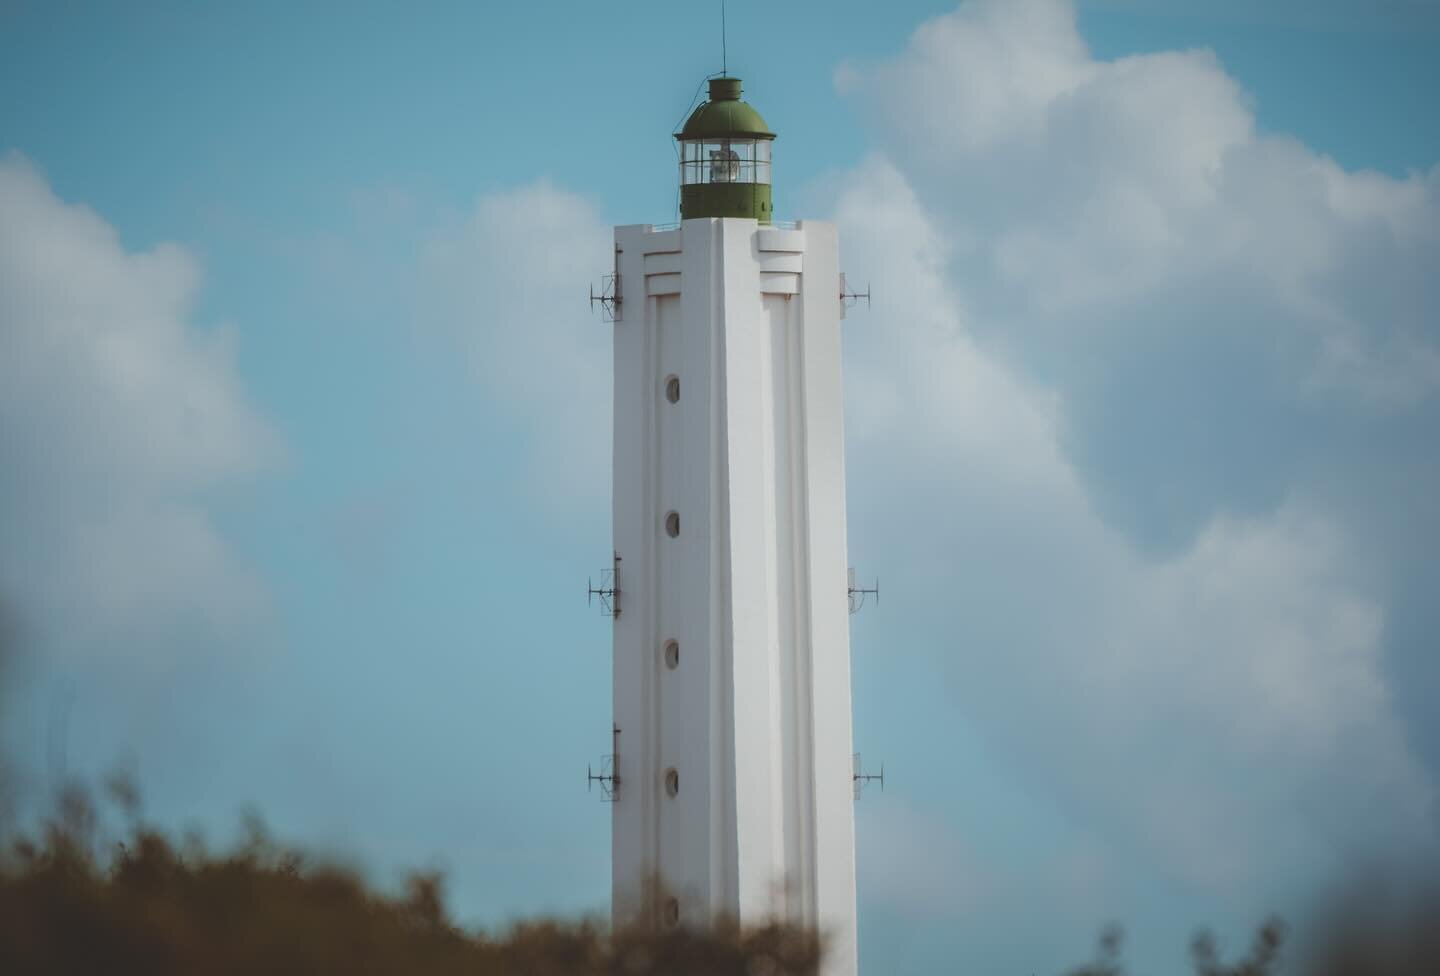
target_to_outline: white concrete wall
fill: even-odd
[[[615,328],[614,536],[621,563],[622,612],[615,622],[614,700],[620,786],[613,812],[614,908],[616,922],[665,910],[642,897],[647,879],[657,878],[679,901],[681,921],[707,921],[721,915],[758,920],[777,914],[832,934],[830,974],[855,971],[855,887],[837,248],[833,226],[806,222],[793,231],[759,227],[749,220],[701,218],[664,233],[637,226],[616,228],[622,307]],[[680,644],[679,667],[667,669],[661,648],[671,638]],[[671,375],[680,378],[680,402],[668,403],[664,386]],[[680,515],[679,538],[668,537],[663,521],[670,510]],[[669,797],[663,779],[671,767],[679,773],[679,793]]]

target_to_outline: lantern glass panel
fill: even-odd
[[[733,139],[729,140],[690,140],[681,142],[681,180],[683,185],[714,183],[770,183],[770,148],[768,140]]]

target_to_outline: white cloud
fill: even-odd
[[[837,84],[867,108],[895,162],[958,246],[955,262],[1015,346],[1130,342],[1135,330],[1162,331],[1192,319],[1155,314],[1168,300],[1209,316],[1219,332],[1239,313],[1262,313],[1281,353],[1296,358],[1290,377],[1296,391],[1347,395],[1388,410],[1413,406],[1440,391],[1440,343],[1431,320],[1438,287],[1428,269],[1440,264],[1440,167],[1399,180],[1370,172],[1351,173],[1292,139],[1258,131],[1247,97],[1209,51],[1161,52],[1105,61],[1091,57],[1075,27],[1073,8],[1062,0],[976,1],[920,26],[904,53],[882,64],[842,68]]]
[[[423,248],[422,267],[427,320],[457,338],[486,394],[523,429],[535,436],[530,483],[551,504],[601,503],[608,497],[611,394],[611,330],[586,303],[586,285],[597,281],[613,265],[611,232],[588,200],[543,182],[481,197],[459,228],[436,236]]]
[[[1139,857],[1176,883],[1216,892],[1238,892],[1325,864],[1326,858],[1373,841],[1426,844],[1434,829],[1432,784],[1410,755],[1381,675],[1384,608],[1356,567],[1355,552],[1335,516],[1297,496],[1262,517],[1211,516],[1190,545],[1169,555],[1147,556],[1095,512],[1087,486],[1065,454],[1066,412],[1053,393],[1026,380],[974,338],[974,316],[948,274],[946,239],[900,171],[877,157],[852,174],[837,204],[847,267],[868,269],[884,312],[846,327],[851,519],[872,540],[866,562],[904,567],[912,581],[906,622],[945,664],[960,709],[985,738],[1108,840],[1109,849]]]
[[[110,225],[90,210],[58,200],[40,174],[20,156],[0,158],[0,441],[5,459],[0,472],[0,591],[17,603],[28,625],[71,649],[103,637],[105,652],[126,645],[126,635],[157,640],[180,621],[203,628],[224,627],[252,614],[263,600],[259,586],[234,558],[207,509],[206,496],[255,473],[276,450],[272,435],[248,404],[235,372],[227,331],[197,328],[190,319],[201,272],[191,255],[176,245],[162,244],[143,252],[127,251]]]
[[[910,56],[883,66],[878,84],[891,91],[911,93],[909,98],[894,98],[886,107],[899,114],[890,117],[890,125],[915,153],[941,164],[948,158],[1008,143],[1031,141],[1042,135],[1037,114],[1056,97],[1076,89],[1091,71],[1087,56],[1068,11],[1055,3],[1020,0],[971,7],[961,16],[934,18],[917,29],[911,39]],[[836,80],[842,92],[852,92],[875,82],[851,64],[840,67]],[[937,104],[921,93],[943,91],[951,101],[946,112],[937,114]],[[946,125],[950,111],[965,119],[964,127]]]
[[[903,910],[913,917],[937,916],[943,918],[970,913],[997,896],[1008,884],[978,853],[972,840],[960,837],[945,820],[917,811],[914,806],[898,799],[876,796],[866,798],[875,808],[864,811],[863,835],[857,845],[857,870],[864,899]]]

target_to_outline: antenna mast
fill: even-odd
[[[725,0],[721,0],[722,16],[722,75],[728,76],[728,57],[726,39],[726,5]]]

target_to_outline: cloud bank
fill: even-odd
[[[525,482],[551,506],[601,509],[609,493],[611,331],[584,302],[586,284],[597,281],[611,266],[612,233],[587,199],[543,181],[481,197],[458,226],[432,236],[421,250],[422,319],[454,339],[492,403],[526,434],[532,451]]]
[[[885,148],[956,241],[955,268],[966,280],[981,279],[996,323],[1013,343],[1060,343],[1067,354],[1096,341],[1106,349],[1135,339],[1133,332],[1204,329],[1219,336],[1237,327],[1264,335],[1282,357],[1295,395],[1345,395],[1385,409],[1412,406],[1440,390],[1440,347],[1427,314],[1440,297],[1431,269],[1440,257],[1440,167],[1399,180],[1371,172],[1351,173],[1286,136],[1258,132],[1246,96],[1209,51],[1163,52],[1098,62],[1087,53],[1068,2],[1023,0],[1015,3],[974,2],[918,28],[906,53],[883,65],[841,68],[836,81],[872,117]],[[1156,301],[1162,295],[1176,300],[1168,316]],[[1228,312],[1204,325],[1196,321],[1200,313]]]
[[[883,329],[849,332],[852,516],[881,541],[881,561],[907,567],[918,591],[909,599],[931,652],[943,658],[964,712],[1036,775],[1064,789],[1070,800],[1188,883],[1238,888],[1279,867],[1298,867],[1355,830],[1415,839],[1429,831],[1430,784],[1408,754],[1379,672],[1384,609],[1352,573],[1344,531],[1325,513],[1292,501],[1264,518],[1214,517],[1187,548],[1168,558],[1148,557],[1099,517],[1062,447],[1062,416],[1051,394],[1027,386],[975,343],[927,252],[912,246],[934,236],[892,167],[875,162],[840,200],[849,265],[873,268],[887,295]],[[1383,796],[1383,828],[1370,807]],[[964,594],[959,614],[953,613],[953,593]]]
[[[275,437],[247,400],[238,378],[227,330],[198,328],[191,319],[201,271],[193,257],[175,244],[130,252],[101,216],[57,198],[39,171],[14,154],[0,160],[0,507],[0,591],[15,607],[27,634],[72,660],[76,654],[105,656],[142,645],[160,657],[182,644],[189,649],[263,609],[263,588],[235,556],[217,528],[210,504],[215,495],[254,476],[276,453]]]
[[[1435,849],[1434,777],[1416,760],[1387,675],[1385,560],[1368,523],[1337,503],[1326,474],[1353,461],[1347,427],[1390,436],[1431,411],[1440,382],[1439,292],[1431,269],[1440,263],[1440,168],[1399,178],[1347,171],[1290,139],[1257,131],[1245,94],[1209,52],[1169,52],[1099,62],[1088,54],[1067,2],[980,2],[925,23],[892,61],[840,68],[836,83],[871,118],[881,149],[841,181],[837,206],[847,267],[885,296],[871,322],[846,329],[852,525],[873,541],[869,560],[908,568],[922,645],[948,676],[957,708],[987,740],[1103,839],[1113,860],[1147,864],[1184,890],[1236,894],[1318,875],[1350,854]]]

